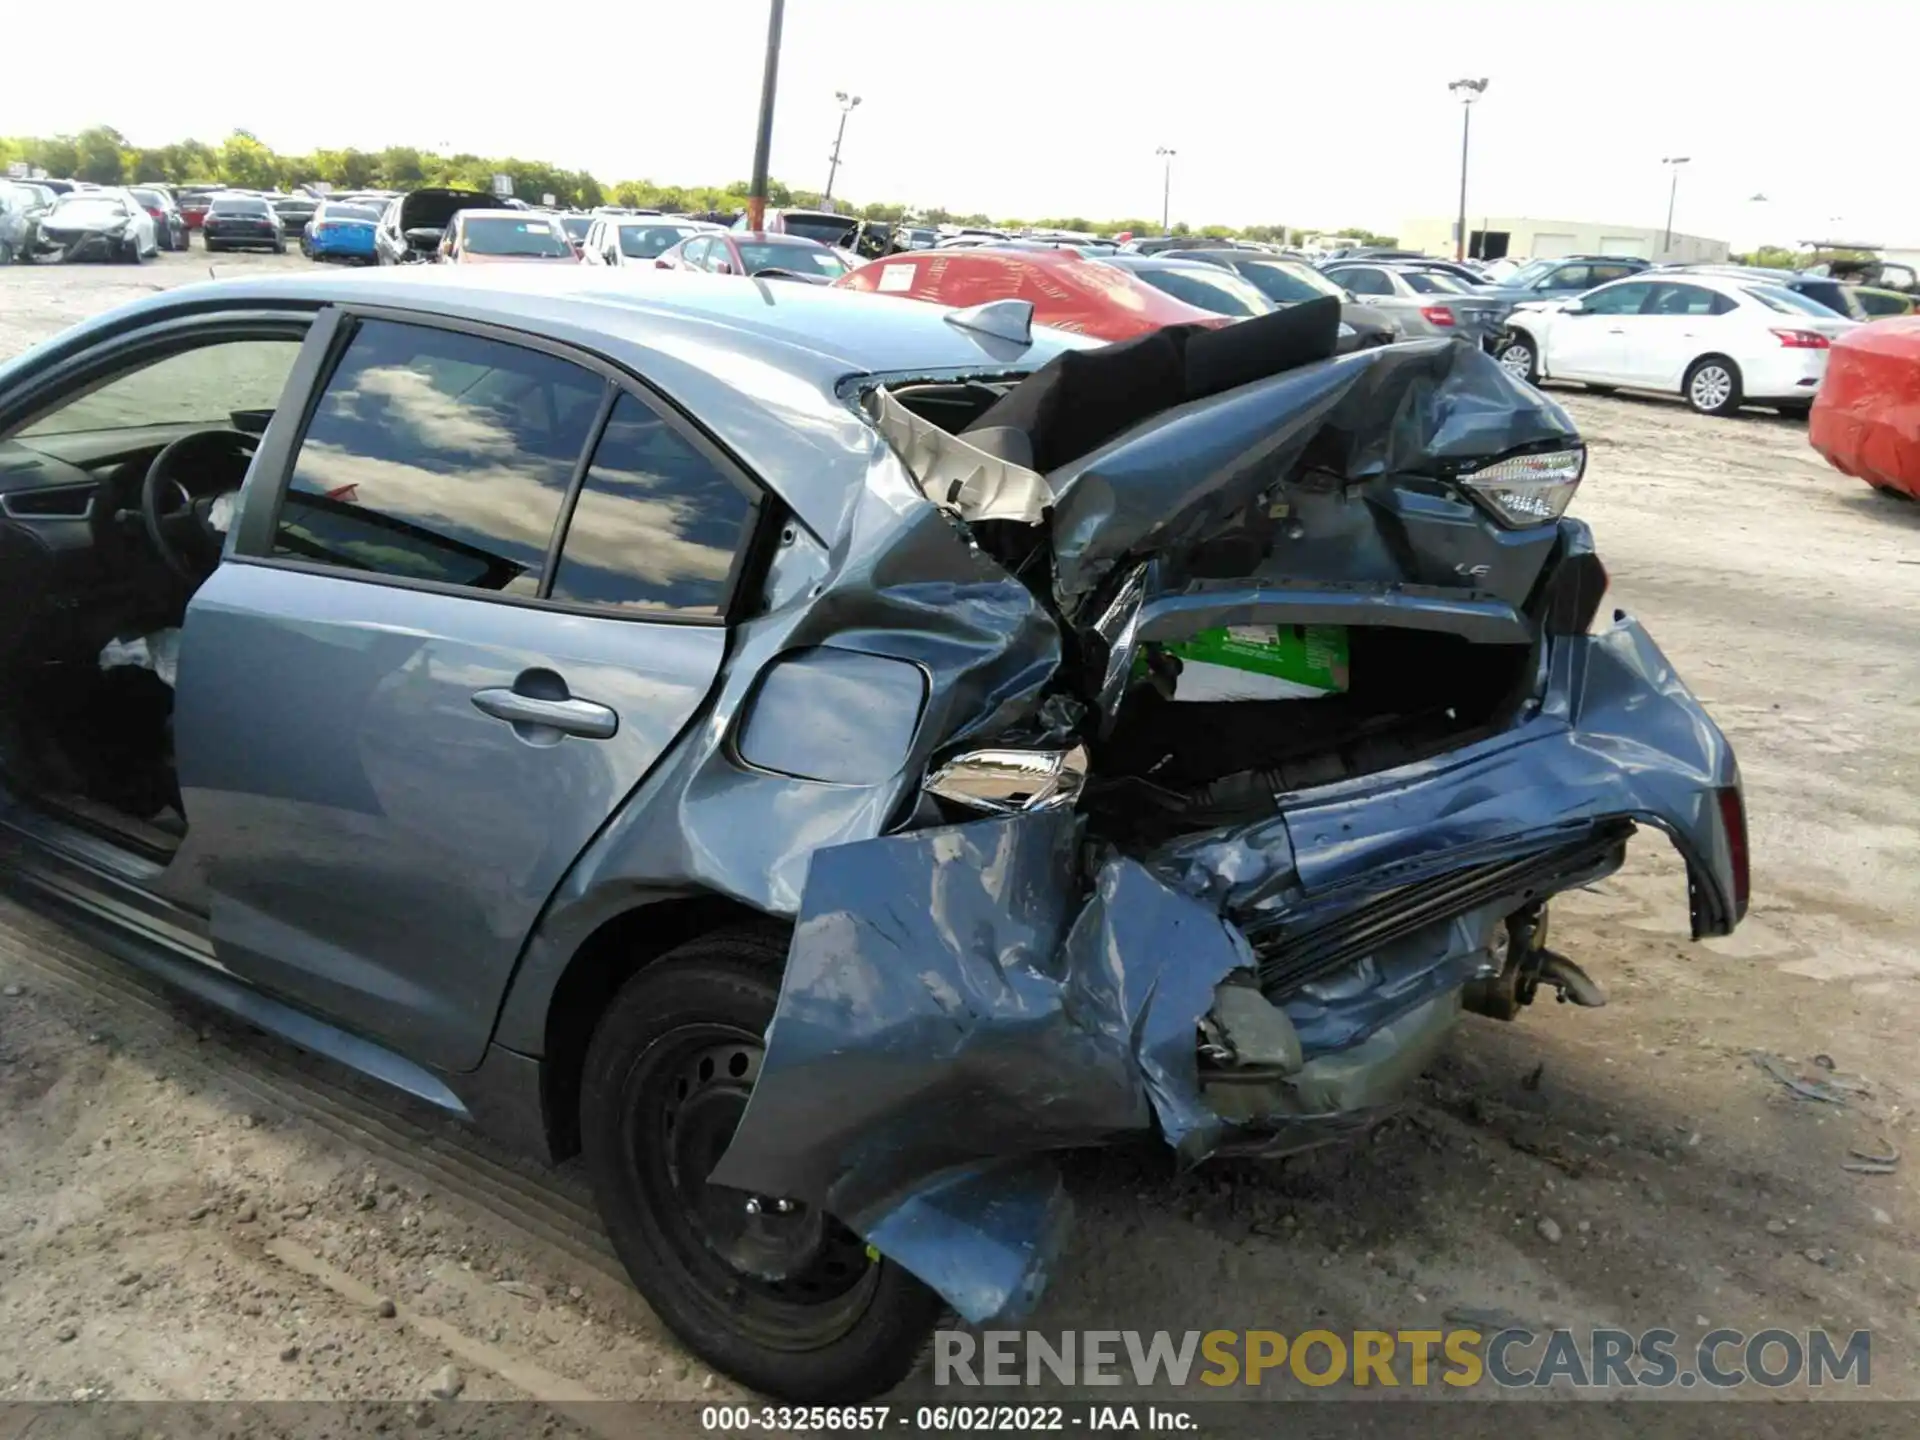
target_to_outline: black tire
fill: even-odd
[[[1810,402],[1790,402],[1773,405],[1777,414],[1788,419],[1805,420],[1809,419],[1812,406]]]
[[[224,248],[221,243],[211,238],[207,238],[205,242],[206,248],[209,253],[215,253],[220,251]]]
[[[1537,343],[1528,331],[1510,329],[1507,343],[1502,346],[1497,357],[1498,362],[1507,373],[1536,386],[1539,381],[1538,352]]]
[[[1725,416],[1736,413],[1742,402],[1741,378],[1737,365],[1725,356],[1711,355],[1703,357],[1690,366],[1683,382],[1682,394],[1691,408],[1702,415]]]
[[[125,244],[121,258],[126,262],[136,265],[144,263],[146,257],[140,246],[137,236],[128,238]]]
[[[630,978],[598,1023],[585,1060],[580,1108],[582,1146],[603,1221],[616,1250],[645,1300],[691,1351],[736,1380],[770,1396],[801,1403],[855,1403],[889,1391],[913,1370],[945,1308],[938,1295],[891,1261],[875,1258],[852,1232],[808,1206],[706,1185],[704,1176],[725,1150],[757,1071],[763,1036],[776,1008],[787,936],[771,926],[719,931],[676,948]],[[728,1246],[755,1262],[757,1274],[721,1252]]]
[[[0,265],[9,265],[13,263],[16,257],[12,242],[0,239]]]
[[[1598,384],[1584,381],[1585,388],[1588,393],[1605,396],[1615,394],[1617,387],[1609,384]]]
[[[275,255],[284,255],[288,252],[284,240],[273,242],[272,251]]]

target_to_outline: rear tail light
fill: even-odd
[[[1748,908],[1750,889],[1750,871],[1747,828],[1742,791],[1737,785],[1717,790],[1716,796],[1727,843],[1733,886],[1734,920],[1744,918]]]
[[[1770,331],[1777,337],[1784,348],[1824,350],[1830,348],[1830,342],[1827,336],[1811,331],[1783,328],[1774,328]]]
[[[1518,527],[1554,522],[1564,513],[1582,478],[1586,461],[1585,449],[1568,449],[1509,457],[1459,477],[1460,482],[1492,509],[1496,517],[1509,526]]]
[[[1450,327],[1456,324],[1454,313],[1450,308],[1444,305],[1422,306],[1421,314],[1428,322],[1437,326]]]

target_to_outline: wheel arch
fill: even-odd
[[[1532,351],[1535,376],[1540,379],[1549,378],[1542,346],[1537,332],[1526,324],[1516,324],[1509,318],[1504,327],[1511,335],[1523,339]]]
[[[578,1109],[583,1067],[593,1029],[615,994],[633,976],[680,945],[703,934],[743,924],[770,924],[772,917],[714,891],[665,895],[631,894],[601,907],[590,928],[576,940],[537,936],[510,986],[495,1039],[510,1048],[540,1057],[540,1107],[549,1150],[556,1161],[576,1153],[579,1147]]]
[[[1744,371],[1736,359],[1723,351],[1709,350],[1697,355],[1687,363],[1681,372],[1678,392],[1683,401],[1687,400],[1689,387],[1696,371],[1703,365],[1711,361],[1717,361],[1726,365],[1732,373],[1737,393],[1744,398],[1745,390]]]

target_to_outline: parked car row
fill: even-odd
[[[297,236],[308,254],[307,231],[329,201],[313,195],[252,191],[212,185],[172,185],[145,181],[129,186],[104,186],[63,179],[0,181],[0,263],[53,257],[65,260],[102,259],[139,261],[159,252],[189,250],[193,231],[201,231],[210,251],[254,247],[283,252],[288,236]]]

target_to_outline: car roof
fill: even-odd
[[[1037,326],[1024,346],[946,322],[947,307],[840,289],[644,268],[419,266],[340,273],[256,272],[159,292],[85,323],[51,343],[60,348],[82,345],[99,333],[205,309],[316,309],[329,304],[386,306],[526,332],[582,346],[633,372],[680,405],[767,481],[817,534],[835,534],[851,490],[862,482],[885,445],[841,395],[842,383],[867,375],[1028,372],[1065,350],[1093,348],[1098,342]]]
[[[454,219],[461,221],[474,218],[508,219],[525,222],[534,212],[503,208],[465,207],[455,213]]]
[[[1215,269],[1220,268],[1205,261],[1178,258],[1161,255],[1124,254],[1087,256],[1083,257],[1094,263],[1108,264],[1131,270],[1146,271],[1191,271],[1197,269]]]

